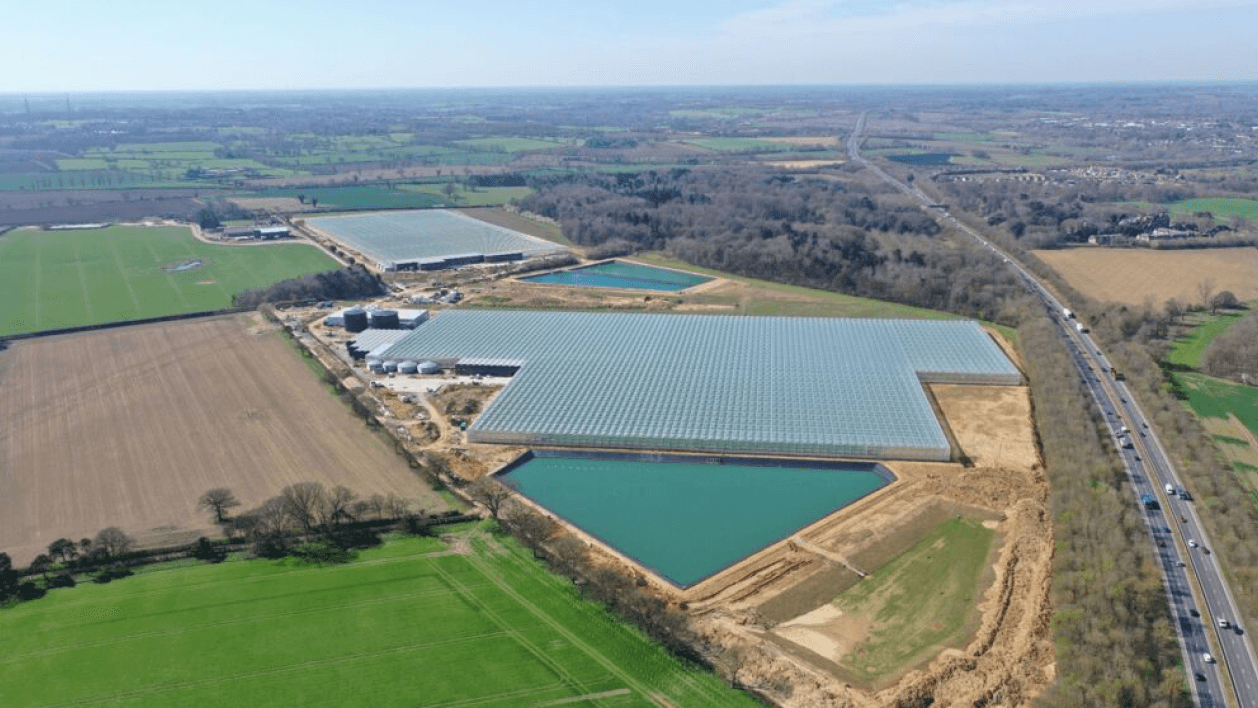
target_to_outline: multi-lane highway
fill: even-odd
[[[1145,509],[1145,518],[1164,577],[1173,622],[1179,634],[1188,682],[1200,707],[1236,705],[1242,708],[1258,708],[1258,661],[1207,535],[1173,465],[1142,410],[1099,347],[1050,289],[1013,257],[958,220],[913,185],[899,181],[860,156],[860,144],[867,118],[862,115],[847,143],[849,159],[864,166],[892,186],[916,200],[920,206],[955,229],[970,236],[999,257],[1016,272],[1028,289],[1042,302],[1068,348],[1090,395],[1104,415],[1120,453],[1136,498],[1154,500]]]

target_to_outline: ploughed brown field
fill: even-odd
[[[1056,270],[1075,288],[1096,300],[1139,306],[1148,300],[1159,309],[1169,298],[1176,298],[1185,304],[1200,304],[1199,285],[1209,279],[1213,284],[1213,295],[1229,289],[1242,301],[1258,299],[1258,248],[1238,248],[1166,250],[1101,248],[1076,248],[1072,249],[1035,251],[1035,255]]]
[[[275,327],[250,314],[130,327],[16,342],[0,355],[0,548],[23,566],[55,539],[90,537],[106,526],[119,526],[147,545],[188,541],[214,532],[209,513],[195,509],[199,496],[212,487],[230,487],[248,510],[292,483],[307,481],[346,486],[361,496],[395,492],[432,511],[446,506],[398,456],[327,390]]]

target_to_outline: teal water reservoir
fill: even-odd
[[[709,458],[557,452],[548,450],[531,453],[498,474],[515,483],[522,494],[680,587],[687,588],[890,483],[895,478],[884,466],[866,463],[832,463],[744,458]]]
[[[610,261],[601,263],[523,278],[527,282],[589,287],[600,287],[675,292],[709,281],[711,278],[683,272],[618,261]]]

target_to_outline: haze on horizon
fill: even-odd
[[[0,47],[0,60],[8,69],[0,79],[0,93],[91,91],[722,85],[957,84],[1146,81],[1233,81],[1258,79],[1258,55],[1250,46],[1258,21],[1258,0],[697,0],[669,1],[555,0],[546,4],[501,0],[481,0],[472,6],[426,0],[348,4],[324,0],[251,2],[228,0],[194,8],[149,0],[119,0],[113,3],[54,0],[11,6],[3,14],[10,31]]]

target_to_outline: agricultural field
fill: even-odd
[[[457,141],[459,145],[464,145],[475,149],[500,151],[510,153],[547,150],[574,144],[572,140],[541,140],[530,138],[486,137]]]
[[[1180,201],[1165,205],[1172,213],[1177,216],[1194,214],[1200,212],[1209,212],[1217,218],[1240,217],[1258,223],[1258,200],[1234,198],[1201,198]]]
[[[654,708],[659,706],[733,708],[760,704],[724,685],[716,676],[683,664],[575,592],[569,581],[550,575],[510,539],[499,539],[475,530],[457,532],[459,552],[437,539],[401,539],[362,553],[357,563],[326,567],[279,562],[232,560],[222,564],[148,569],[137,576],[102,586],[87,584],[51,592],[46,598],[0,611],[6,641],[0,652],[0,703],[9,708],[69,704],[123,704],[136,708],[191,705],[436,707],[477,705],[483,707],[590,705]]]
[[[727,138],[716,137],[712,138],[700,138],[684,140],[685,143],[714,151],[727,152],[784,152],[789,151],[793,148],[788,144],[752,138]]]
[[[246,289],[266,286],[285,279],[335,269],[339,265],[322,251],[304,243],[239,246],[208,244],[197,240],[187,227],[116,226],[104,229],[56,231],[16,230],[0,236],[0,300],[10,304],[0,317],[0,335],[219,309],[230,306],[234,294]]]
[[[0,490],[0,548],[23,565],[58,537],[87,538],[106,526],[119,526],[151,545],[184,541],[211,534],[208,515],[195,509],[198,497],[209,488],[229,487],[248,508],[279,492],[286,485],[304,481],[346,486],[360,495],[397,493],[432,511],[446,506],[386,444],[317,380],[298,353],[275,328],[253,313],[19,340],[0,354]]]
[[[1139,306],[1148,301],[1159,308],[1167,299],[1176,298],[1187,304],[1200,304],[1199,285],[1208,279],[1214,283],[1213,293],[1230,290],[1242,301],[1258,299],[1258,248],[1246,248],[1179,250],[1117,249],[1109,248],[1075,248],[1070,249],[1034,251],[1035,255],[1062,275],[1071,285],[1090,297],[1100,301]]]

